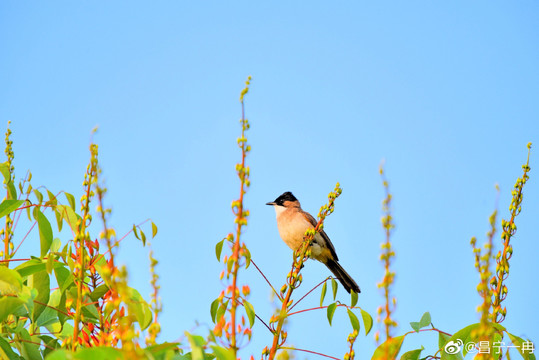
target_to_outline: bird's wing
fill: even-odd
[[[336,253],[335,249],[331,241],[327,235],[324,230],[323,230],[319,232],[319,233],[325,241],[325,243],[326,247],[330,250],[332,257],[333,255],[333,260],[338,261],[338,257]],[[316,219],[310,214],[309,213],[302,210],[300,210],[305,219],[314,227],[316,227],[317,223]],[[322,245],[324,244],[319,244]]]

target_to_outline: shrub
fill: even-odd
[[[90,159],[83,181],[84,193],[78,205],[73,195],[64,191],[55,194],[43,186],[32,188],[30,171],[16,186],[13,161],[14,157],[9,127],[6,133],[6,160],[0,167],[4,180],[5,198],[0,204],[0,218],[5,220],[0,233],[3,250],[0,254],[0,353],[3,359],[133,359],[138,358],[161,359],[221,359],[232,360],[240,358],[239,350],[251,340],[255,318],[272,334],[272,342],[261,351],[261,359],[273,360],[279,353],[285,357],[293,350],[331,358],[335,357],[289,346],[286,323],[293,314],[325,309],[330,325],[337,309],[346,310],[350,323],[347,348],[343,350],[343,359],[355,359],[354,346],[362,328],[365,335],[369,335],[373,326],[372,316],[358,305],[358,296],[352,291],[349,305],[337,300],[338,282],[332,277],[326,278],[298,300],[296,289],[302,285],[302,268],[310,253],[310,244],[315,234],[323,228],[325,218],[331,214],[342,191],[338,182],[328,197],[328,204],[321,206],[316,227],[306,232],[302,245],[295,251],[291,269],[279,291],[271,284],[252,258],[243,238],[243,232],[248,223],[249,212],[245,205],[245,196],[250,185],[250,169],[246,161],[251,148],[246,135],[250,125],[245,116],[244,99],[249,90],[250,78],[240,96],[241,110],[241,135],[238,140],[242,160],[235,166],[241,184],[238,199],[232,202],[235,230],[216,244],[215,255],[224,266],[220,276],[225,286],[210,306],[214,327],[204,336],[187,333],[188,351],[181,351],[179,343],[158,343],[160,304],[158,278],[155,269],[156,263],[146,231],[151,230],[151,240],[157,235],[157,226],[149,220],[134,226],[128,234],[118,237],[108,218],[111,211],[105,204],[106,187],[101,183],[97,144],[90,144]],[[500,359],[505,353],[509,359],[509,350],[494,352],[496,345],[502,350],[502,340],[506,336],[524,359],[535,359],[532,342],[515,336],[501,324],[508,311],[502,304],[508,294],[506,282],[513,248],[510,242],[516,231],[515,219],[521,210],[524,184],[528,181],[530,145],[528,143],[528,159],[513,189],[509,220],[502,220],[502,249],[493,257],[497,210],[490,217],[491,228],[483,247],[478,247],[475,237],[471,241],[480,280],[477,289],[483,301],[478,309],[480,321],[451,334],[434,326],[428,311],[418,321],[410,323],[411,330],[395,337],[396,322],[393,314],[396,302],[392,289],[395,274],[391,268],[394,252],[390,238],[394,229],[391,211],[392,195],[382,166],[380,170],[386,195],[383,204],[382,224],[386,235],[380,258],[384,267],[384,275],[380,284],[385,301],[378,310],[379,330],[374,333],[379,346],[373,354],[372,359],[396,359],[406,338],[414,334],[432,332],[438,333],[437,352],[422,359],[458,359],[470,353],[482,358]],[[117,265],[115,258],[120,242],[127,236],[134,236],[150,249],[152,294],[148,303],[135,288],[128,286],[126,269]],[[269,319],[262,319],[249,301],[250,286],[239,282],[239,274],[252,265],[257,269],[275,294],[280,306]],[[17,258],[19,246],[24,240],[39,244],[39,254],[25,258]],[[320,307],[298,310],[296,306],[320,287]],[[96,214],[101,224],[101,231],[98,237],[90,233],[90,226]],[[403,353],[400,359],[419,359],[424,348]],[[15,230],[23,234],[19,244],[14,243]],[[329,282],[332,300],[324,306]],[[28,229],[19,230],[27,217]],[[66,240],[55,237],[56,229]],[[97,204],[96,211],[91,211],[91,203]],[[496,264],[494,273],[491,268],[494,260]]]

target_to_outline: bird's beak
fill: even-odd
[[[269,202],[267,203],[265,204],[267,205],[276,205],[275,202]]]

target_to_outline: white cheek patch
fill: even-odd
[[[279,215],[285,211],[286,209],[285,207],[277,205],[274,205],[275,210],[276,212],[276,216],[279,217]]]

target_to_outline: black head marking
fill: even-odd
[[[292,202],[297,201],[296,197],[290,192],[286,192],[281,195],[274,201],[275,203],[276,204],[282,207],[285,201],[289,201]]]

